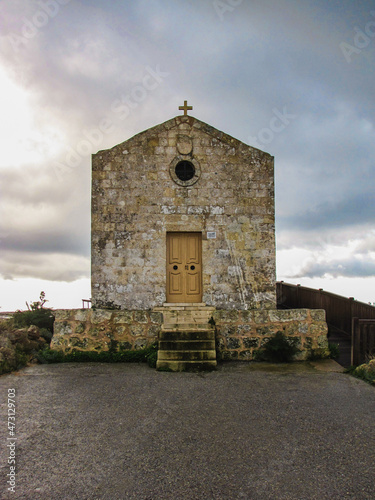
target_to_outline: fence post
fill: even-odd
[[[321,287],[319,290],[319,308],[322,309],[323,309],[323,303],[322,294],[323,290]]]
[[[349,304],[350,312],[349,325],[351,324],[354,313],[354,305],[355,307],[354,301],[354,297],[349,297]],[[357,313],[358,315],[358,311],[356,311]],[[358,317],[360,315],[359,313]],[[362,315],[361,317],[363,317]]]
[[[351,334],[352,338],[351,347],[351,364],[352,366],[356,366],[358,364],[357,360],[359,356],[359,338],[358,331],[359,321],[357,317],[353,317],[355,318],[352,318],[352,329]]]
[[[281,307],[283,306],[283,302],[285,302],[283,299],[283,281],[281,281],[276,283],[277,301],[277,308]]]
[[[369,342],[368,346],[369,350],[369,354],[370,358],[375,356],[375,325],[373,324],[371,324],[369,328]]]

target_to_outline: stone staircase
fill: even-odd
[[[210,370],[215,369],[216,365],[215,331],[213,326],[209,322],[215,308],[206,306],[204,303],[194,304],[175,304],[166,304],[162,307],[153,309],[163,313],[163,322],[161,331],[159,337],[159,346],[157,363],[156,367],[160,370],[185,371],[191,371]]]

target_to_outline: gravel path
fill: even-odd
[[[0,378],[1,402],[6,402],[9,389],[16,388],[16,438],[15,457],[17,468],[15,493],[7,491],[8,457],[10,452],[6,404],[1,405],[1,499],[109,499],[190,499],[322,500],[375,499],[375,388],[345,374],[317,369],[308,364],[280,365],[230,363],[223,365],[215,372],[202,374],[156,372],[145,365],[131,364],[88,364],[34,365]]]

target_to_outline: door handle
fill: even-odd
[[[188,270],[189,268],[189,266],[187,265],[185,265],[185,269]]]

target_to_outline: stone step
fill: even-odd
[[[165,351],[159,350],[158,353],[158,360],[163,361],[173,360],[178,361],[197,361],[216,360],[216,350],[199,350],[194,351],[192,350],[188,350],[184,351],[180,350]]]
[[[179,311],[194,312],[204,312],[208,314],[212,315],[215,310],[215,307],[209,306],[202,304],[193,304],[178,303],[174,304],[166,304],[161,307],[157,307],[153,308],[154,311],[163,313],[168,312]]]
[[[161,330],[164,331],[187,331],[191,332],[198,331],[205,331],[210,330],[214,331],[213,327],[207,323],[201,324],[203,323],[167,323],[162,325]]]
[[[210,371],[215,370],[217,365],[216,360],[196,361],[178,361],[174,360],[164,361],[159,361],[158,359],[157,363],[156,368],[161,371],[166,370],[175,372],[192,371]]]
[[[213,313],[213,309],[205,309],[199,310],[195,308],[183,309],[179,309],[176,308],[172,309],[163,309],[162,313],[164,323],[170,322],[172,323],[181,322],[204,323],[208,323]]]
[[[159,350],[164,351],[181,351],[179,350],[188,351],[214,350],[215,350],[215,340],[174,340],[172,341],[159,341]]]
[[[159,346],[157,364],[157,370],[186,371],[210,370],[215,369],[216,365],[215,333],[214,326],[209,323],[215,308],[205,306],[205,304],[164,304],[164,308],[157,308],[163,315],[163,322],[159,338]]]
[[[175,341],[173,340],[180,341],[197,341],[201,340],[206,341],[215,341],[215,334],[214,330],[207,330],[197,331],[196,330],[192,331],[181,330],[177,331],[173,330],[161,331],[159,335],[159,341]]]
[[[164,311],[163,316],[164,323],[168,322],[175,323],[179,322],[180,323],[207,323],[210,321],[211,315],[204,311]]]
[[[183,303],[177,304],[165,304],[164,307],[160,307],[154,308],[154,310],[162,313],[163,317],[162,330],[166,331],[170,330],[175,331],[183,330],[187,331],[213,329],[213,325],[209,323],[215,309],[214,307],[208,307],[204,304],[187,304]]]
[[[163,322],[163,326],[166,330],[169,326],[173,328],[177,326],[184,330],[185,326],[190,329],[190,328],[195,326],[200,329],[202,328],[209,329],[207,330],[213,329],[213,325],[211,325],[208,321],[204,321],[202,320],[196,321],[191,318],[186,318],[182,320],[181,319],[177,319],[169,318]]]
[[[168,309],[175,310],[173,309],[188,310],[215,310],[215,307],[211,306],[208,306],[204,303],[164,303],[162,307],[158,308],[159,309],[163,309],[163,310]]]

